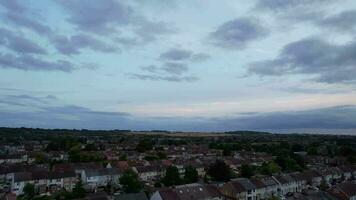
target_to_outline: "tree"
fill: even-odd
[[[81,181],[78,181],[75,185],[72,191],[72,195],[70,195],[74,198],[84,198],[86,193],[85,188],[84,190],[83,185]]]
[[[280,171],[281,170],[279,166],[275,162],[271,161],[273,162],[264,162],[258,170],[260,171],[258,172],[264,175],[272,175],[272,174]]]
[[[196,169],[190,165],[185,168],[184,181],[186,183],[194,183],[198,181],[198,173]]]
[[[232,173],[230,167],[226,165],[226,164],[224,161],[220,160],[216,160],[216,162],[208,168],[208,173],[214,180],[219,181],[228,181],[231,177]]]
[[[223,156],[231,156],[232,154],[232,152],[231,147],[227,146],[223,149]]]
[[[37,153],[35,156],[35,161],[37,164],[41,164],[49,162],[49,160],[44,153]]]
[[[32,184],[28,183],[24,186],[23,190],[24,194],[24,199],[28,200],[33,198],[35,194],[35,186]]]
[[[307,154],[310,155],[318,155],[318,151],[316,147],[312,146],[313,147],[309,147],[307,150]]]
[[[156,181],[154,184],[155,189],[156,188],[160,188],[162,185],[160,181]]]
[[[240,169],[240,176],[247,178],[250,178],[253,174],[254,172],[251,166],[249,165],[243,164]]]
[[[119,160],[122,161],[127,161],[127,155],[126,154],[122,154],[121,156],[120,154]]]
[[[129,193],[135,193],[140,192],[141,188],[142,190],[142,185],[138,178],[138,175],[131,169],[127,169],[120,178],[119,180],[121,185],[123,185],[123,188],[124,192]]]
[[[283,171],[298,171],[302,170],[302,169],[294,159],[289,156],[277,156],[275,160],[276,163],[281,167]]]
[[[170,186],[177,185],[181,184],[182,181],[179,175],[179,172],[177,167],[173,166],[169,166],[166,170],[165,176],[163,177],[162,181],[165,186]]]
[[[144,139],[146,140],[139,140],[141,141],[137,144],[136,149],[137,151],[142,153],[148,150],[152,150],[153,146],[153,144],[151,140]]]

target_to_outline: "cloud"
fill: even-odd
[[[86,48],[95,51],[99,51],[107,53],[115,52],[119,51],[119,49],[111,45],[105,43],[89,35],[82,34],[79,34],[68,37],[62,36],[53,36],[52,41],[58,51],[66,55],[79,54],[81,50]]]
[[[13,126],[17,127],[21,126],[32,127],[55,128],[100,129],[130,129],[143,130],[158,129],[188,131],[214,131],[249,130],[273,129],[274,130],[309,129],[356,129],[356,106],[352,105],[345,105],[316,109],[297,111],[274,112],[268,113],[253,112],[243,113],[237,117],[225,117],[209,118],[197,117],[193,118],[185,117],[167,117],[137,118],[132,116],[128,113],[122,112],[109,112],[97,111],[84,107],[72,105],[64,105],[60,106],[48,106],[39,111],[26,112],[22,111],[16,112],[4,111],[0,111],[0,126]]]
[[[108,0],[104,3],[94,0],[74,0],[70,1],[64,0],[56,0],[68,12],[69,16],[68,21],[73,24],[79,29],[84,31],[88,31],[96,33],[107,33],[111,32],[116,31],[116,25],[125,25],[129,24],[132,19],[133,15],[133,10],[129,7],[116,0]]]
[[[232,118],[224,118],[216,119],[216,123],[220,124],[220,126],[224,126],[230,130],[243,129],[293,129],[308,128],[335,129],[339,129],[356,128],[356,121],[354,120],[356,116],[356,106],[350,105],[345,105],[343,106],[339,106],[317,109],[308,110],[302,111],[288,111],[284,112],[264,113],[258,113],[254,115]]]
[[[63,105],[56,96],[52,95],[42,96],[35,96],[24,94],[18,94],[14,95],[1,95],[0,98],[0,120],[0,126],[25,126],[34,127],[57,128],[111,128],[123,126],[126,126],[131,114],[124,112],[110,112],[94,110],[86,107],[74,105]]]
[[[198,62],[202,62],[208,60],[210,57],[210,55],[205,53],[195,53],[192,51],[184,49],[178,48],[172,48],[160,54],[159,59],[159,60],[164,61],[183,61]]]
[[[160,68],[164,71],[165,71],[170,74],[177,75],[181,75],[185,72],[188,71],[188,67],[187,65],[183,63],[171,62],[166,62],[168,63],[164,63],[164,65]]]
[[[43,97],[39,97],[25,94],[20,94],[22,95],[4,95],[0,96],[0,104],[5,104],[9,106],[19,106],[26,107],[30,106],[33,107],[37,107],[37,105],[49,104],[50,103],[57,100],[57,97],[53,95],[48,95]]]
[[[78,115],[97,115],[98,117],[101,116],[121,116],[121,117],[125,116],[129,116],[129,114],[124,112],[108,112],[98,111],[94,111],[88,108],[80,106],[70,105],[67,105],[63,106],[58,106],[42,107],[42,109],[51,113],[61,114]]]
[[[185,75],[189,70],[188,62],[202,62],[210,58],[210,55],[203,53],[195,53],[192,51],[187,50],[178,48],[172,48],[167,51],[160,54],[157,60],[161,63],[158,65],[150,65],[141,67],[141,70],[145,72],[144,74],[138,73],[129,74],[130,77],[135,79],[159,81],[159,80],[175,82],[184,82],[182,81],[191,82],[199,80],[196,76],[190,75]]]
[[[204,53],[195,53],[197,54],[193,54],[191,58],[191,61],[194,62],[202,62],[207,60],[211,58],[212,57],[208,54]]]
[[[15,12],[24,12],[25,10],[25,8],[21,5],[19,4],[17,0],[4,0],[0,2],[0,6],[1,5],[7,9],[8,10]]]
[[[331,2],[331,0],[286,0],[288,1],[282,0],[259,0],[256,6],[257,9],[266,10],[278,11],[282,11],[297,7],[301,7],[315,5],[319,5]]]
[[[354,33],[356,30],[356,21],[355,23],[356,15],[356,10],[346,10],[348,11],[344,11],[335,15],[329,16],[324,18],[317,21],[315,22],[319,25],[324,28],[329,28],[333,29],[337,31],[345,32],[349,32]]]
[[[226,22],[218,27],[214,32],[210,33],[210,39],[213,44],[219,47],[228,49],[239,50],[246,48],[249,43],[258,39],[266,37],[270,33],[256,18],[252,18],[242,17],[244,18],[239,18]]]
[[[278,76],[292,74],[304,74],[317,76],[316,81],[326,83],[351,83],[356,81],[356,57],[354,56],[356,53],[356,41],[341,45],[335,45],[316,38],[308,38],[287,44],[277,58],[270,60],[266,60],[254,63],[253,62],[249,68],[249,72],[255,74],[266,76]]]
[[[70,105],[66,106],[50,107],[46,107],[39,111],[24,112],[24,111],[13,112],[7,111],[0,111],[0,126],[20,127],[21,126],[33,127],[54,128],[75,128],[80,129],[84,128],[91,129],[113,129],[121,127],[126,127],[130,126],[130,121],[128,113],[118,112],[110,112],[94,111],[88,108],[84,107]]]
[[[43,24],[39,22],[35,19],[32,17],[28,17],[26,14],[28,10],[25,6],[22,6],[25,4],[21,4],[16,0],[2,0],[4,1],[0,1],[0,5],[4,7],[6,10],[4,17],[7,21],[7,22],[11,22],[13,24],[18,26],[27,28],[39,34],[48,34],[52,32],[50,27]]]
[[[194,76],[180,76],[172,75],[168,76],[164,75],[163,76],[161,75],[143,74],[129,74],[130,77],[134,79],[146,80],[157,81],[161,81],[178,82],[193,82],[198,80],[198,78]]]
[[[118,34],[122,31],[135,36],[130,38],[122,37],[111,38],[119,44],[121,44],[126,47],[130,47],[134,45],[143,45],[156,40],[165,35],[171,34],[176,32],[172,25],[162,21],[153,21],[144,16],[140,13],[136,12],[138,10],[128,5],[121,1],[111,0],[106,1],[105,4],[95,0],[83,0],[85,1],[77,0],[70,1],[62,0],[57,0],[57,1],[69,15],[67,21],[75,26],[80,31],[93,33],[101,37],[104,32],[107,35],[111,35]]]
[[[148,20],[143,17],[142,17],[134,23],[136,26],[133,31],[135,33],[139,36],[142,42],[143,43],[147,43],[155,41],[159,38],[165,35],[168,35],[176,32],[176,31],[172,26],[172,25],[165,22],[159,21],[161,22],[156,22]]]
[[[23,53],[42,54],[47,54],[46,50],[35,43],[9,30],[2,28],[0,28],[0,43],[13,51],[17,53]]]
[[[1,54],[0,52],[0,68],[13,68],[26,71],[30,70],[35,71],[57,71],[70,72],[74,70],[75,68],[73,64],[68,61],[64,60],[51,61],[47,61],[36,58],[32,56],[26,55],[15,56],[10,54]]]
[[[178,61],[190,59],[193,54],[193,52],[188,50],[172,48],[172,49],[169,50],[161,54],[160,54],[159,58],[162,60],[169,60]]]

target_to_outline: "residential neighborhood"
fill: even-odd
[[[51,199],[120,199],[183,200],[187,199],[210,200],[241,199],[246,200],[281,199],[356,199],[356,181],[355,148],[356,138],[348,136],[308,135],[285,135],[260,132],[228,132],[220,134],[206,133],[195,137],[174,133],[117,131],[103,132],[74,130],[61,130],[11,129],[1,128],[0,185],[1,199],[25,198],[29,195],[34,199],[40,198]],[[8,133],[19,132],[16,136]]]

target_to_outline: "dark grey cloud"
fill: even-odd
[[[224,118],[216,119],[216,121],[220,126],[224,126],[228,128],[233,130],[240,129],[289,129],[310,128],[339,129],[356,128],[356,106],[350,105],[345,105],[343,106],[339,106],[317,109],[308,110],[302,111],[288,111],[284,112],[264,113],[258,113],[254,115],[249,116],[245,116],[233,118]]]
[[[30,40],[25,38],[22,36],[12,31],[2,28],[0,28],[0,44],[17,53],[24,53],[43,54],[47,54],[46,50]]]
[[[12,25],[16,25],[20,27],[28,28],[30,30],[34,31],[39,34],[48,34],[52,32],[51,28],[48,26],[40,22],[33,17],[29,17],[27,14],[28,10],[24,5],[20,3],[16,0],[2,0],[4,1],[0,1],[0,5],[5,8],[5,12],[3,16],[5,20],[7,23],[11,23]]]
[[[188,131],[216,131],[239,130],[256,130],[271,129],[275,130],[306,129],[356,129],[356,106],[350,105],[339,106],[308,110],[300,111],[292,111],[265,113],[255,112],[244,113],[238,117],[203,118],[199,117],[192,118],[184,117],[136,118],[127,113],[121,112],[108,112],[96,111],[89,108],[72,105],[53,107],[47,107],[40,111],[27,112],[19,111],[21,112],[0,111],[0,126],[22,126],[33,127],[56,128],[117,129],[133,129],[140,130],[158,129]]]
[[[335,45],[316,38],[309,38],[294,42],[293,42],[285,46],[277,58],[272,60],[266,60],[254,63],[249,68],[249,72],[252,73],[265,76],[279,76],[289,74],[308,74],[317,76],[316,81],[327,83],[351,83],[356,81],[356,56],[356,43],[355,41],[342,45]]]
[[[8,10],[15,12],[24,12],[25,10],[24,6],[21,4],[16,0],[2,0],[1,2],[0,0],[0,5],[4,7]]]
[[[89,35],[82,34],[78,34],[69,37],[63,36],[55,36],[51,39],[53,43],[57,50],[63,54],[67,55],[78,54],[80,53],[81,49],[90,49],[96,51],[106,52],[107,53],[120,51],[117,47],[107,44]]]
[[[130,37],[115,37],[117,38],[112,39],[116,42],[126,48],[128,48],[139,45],[140,44],[142,43],[136,38]]]
[[[189,71],[188,65],[184,63],[180,62],[165,62],[160,65],[161,66],[152,65],[144,66],[140,69],[146,73],[134,73],[128,74],[130,78],[144,80],[159,81],[180,82],[191,82],[199,80],[196,76],[188,75],[185,73]]]
[[[146,80],[155,81],[161,81],[178,82],[193,82],[198,80],[198,78],[194,76],[186,76],[168,75],[164,75],[146,74],[129,74],[130,77],[134,79]]]
[[[172,48],[160,54],[159,59],[160,60],[164,62],[167,61],[173,61],[192,62],[202,62],[208,60],[210,57],[210,55],[205,53],[195,53],[192,51],[184,49],[178,48]]]
[[[0,104],[5,104],[9,106],[19,106],[26,107],[30,106],[33,107],[37,107],[37,105],[41,104],[41,105],[50,103],[57,100],[57,97],[53,95],[48,95],[43,97],[39,97],[25,94],[20,94],[22,95],[4,95],[0,96]]]
[[[186,74],[189,70],[188,62],[201,62],[211,57],[208,54],[200,53],[195,54],[194,52],[188,50],[175,48],[172,48],[167,51],[161,54],[158,59],[161,63],[158,65],[150,65],[141,67],[141,70],[146,73],[138,73],[128,74],[131,78],[143,80],[152,80],[156,81],[163,80],[161,81],[182,82],[184,81],[189,82],[196,81],[199,79],[195,76]]]
[[[142,44],[154,41],[162,36],[176,32],[172,27],[171,24],[161,21],[153,21],[138,13],[137,13],[135,9],[121,1],[109,0],[104,3],[94,0],[75,0],[71,1],[61,0],[56,0],[69,14],[68,22],[76,26],[80,31],[89,32],[100,35],[104,34],[116,34],[120,32],[120,29],[125,28],[125,31],[130,31],[138,37],[133,40],[124,40],[120,39],[116,42],[123,43],[132,45],[132,42]]]
[[[140,39],[143,44],[155,41],[163,36],[175,33],[176,32],[175,28],[173,28],[171,24],[162,21],[156,22],[140,17],[140,20],[138,20],[134,23],[136,26],[133,31],[135,33],[139,36]]]
[[[210,33],[210,37],[211,43],[219,47],[224,48],[236,50],[240,50],[245,48],[250,42],[266,37],[270,32],[262,25],[258,19],[254,18],[242,17],[244,18],[239,18],[226,22],[218,27],[214,32]]]
[[[209,54],[205,53],[195,53],[197,54],[193,54],[191,58],[191,61],[194,62],[202,62],[207,60],[211,58],[211,56]]]
[[[187,65],[183,63],[173,62],[166,62],[168,63],[164,63],[162,67],[160,68],[164,71],[170,74],[175,75],[182,75],[183,73],[188,71],[188,67]]]
[[[94,0],[74,0],[70,1],[64,0],[57,0],[58,3],[65,8],[69,15],[68,21],[75,25],[79,29],[84,31],[88,31],[98,33],[108,33],[116,30],[115,25],[125,25],[129,24],[132,19],[133,11],[131,8],[123,4],[119,1],[113,0],[108,0],[104,3]]]
[[[89,129],[113,129],[121,127],[133,127],[131,124],[128,113],[118,112],[109,112],[95,111],[91,109],[84,107],[70,105],[64,106],[42,108],[44,110],[28,112],[20,111],[16,112],[4,111],[0,111],[0,126],[12,126],[16,127],[21,126],[33,127],[54,128],[75,128],[80,129],[84,128]]]
[[[140,68],[144,71],[146,71],[152,73],[158,73],[160,69],[160,68],[154,65],[147,65],[149,66],[144,66]]]
[[[48,112],[53,113],[61,114],[78,115],[86,114],[90,115],[105,116],[126,116],[130,116],[130,114],[123,112],[108,112],[98,111],[94,111],[91,109],[85,107],[73,105],[66,105],[64,106],[58,106],[42,107],[42,109]]]
[[[74,70],[75,68],[73,64],[68,61],[64,60],[48,61],[44,60],[31,56],[27,55],[23,56],[22,55],[18,56],[15,56],[11,54],[1,54],[0,52],[0,68],[13,68],[22,70],[43,71],[57,71],[70,72]]]
[[[259,0],[256,6],[257,9],[269,10],[276,11],[283,11],[288,9],[297,7],[302,6],[306,6],[315,5],[315,4],[319,5],[332,2],[332,0],[286,0],[288,1],[282,0]]]
[[[193,54],[193,52],[188,50],[172,48],[172,49],[169,50],[161,54],[160,54],[159,58],[163,60],[169,60],[178,61],[190,59]]]
[[[356,10],[349,10],[336,14],[337,15],[328,16],[322,19],[316,21],[316,23],[322,27],[332,29],[339,31],[346,32],[350,32],[354,33],[356,30]]]
[[[33,18],[26,17],[25,15],[17,13],[8,13],[4,16],[8,23],[9,22],[18,26],[27,28],[37,33],[42,35],[44,34],[48,34],[52,33],[52,31],[50,27],[33,19]]]

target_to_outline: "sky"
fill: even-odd
[[[145,0],[0,0],[0,126],[11,127],[65,128],[74,129],[109,129],[203,131],[251,130],[315,130],[356,129],[356,1],[350,0]]]

